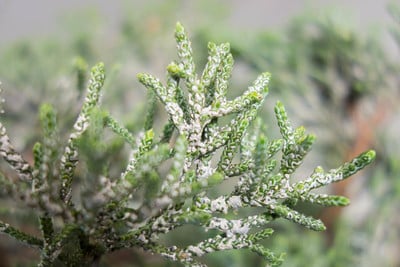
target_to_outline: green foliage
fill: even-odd
[[[39,111],[44,139],[33,148],[35,162],[32,166],[13,148],[4,126],[0,123],[0,154],[14,170],[21,181],[13,188],[15,195],[21,194],[24,185],[28,186],[23,201],[37,212],[42,234],[41,238],[33,237],[0,221],[0,230],[22,242],[37,247],[41,252],[40,266],[84,266],[97,262],[103,255],[122,248],[139,247],[187,266],[206,266],[200,258],[206,254],[218,251],[247,249],[259,255],[271,266],[279,266],[283,261],[283,254],[278,255],[260,242],[274,234],[271,222],[282,218],[316,231],[326,230],[323,222],[296,209],[297,202],[310,202],[325,206],[343,206],[349,203],[347,198],[310,192],[313,190],[347,178],[371,163],[375,157],[375,152],[371,150],[361,154],[349,162],[326,172],[319,166],[304,180],[293,180],[295,173],[309,151],[315,139],[314,135],[306,134],[304,127],[293,128],[282,102],[275,104],[275,115],[282,138],[269,140],[261,119],[257,119],[257,113],[269,91],[270,73],[262,73],[244,93],[232,100],[227,99],[228,84],[233,65],[233,57],[230,51],[230,44],[208,44],[209,57],[201,75],[197,74],[190,40],[181,24],[177,23],[175,33],[179,60],[172,62],[167,68],[166,85],[152,75],[141,73],[136,77],[150,92],[149,109],[145,120],[144,131],[136,135],[100,108],[100,93],[105,81],[104,63],[99,63],[92,68],[84,102],[62,152],[58,148],[56,113],[50,105],[43,105]],[[75,173],[80,159],[80,149],[94,147],[81,142],[87,138],[96,140],[105,129],[109,129],[126,143],[132,151],[124,170],[116,178],[107,171],[95,178],[91,186],[100,189],[84,195],[85,190],[74,186]],[[166,234],[187,224],[196,225],[215,234],[196,243],[185,246],[167,246],[159,240]],[[169,117],[162,134],[158,136],[151,126],[154,118],[155,98],[162,103]],[[236,184],[231,192],[213,198],[208,190],[226,181]],[[78,61],[78,88],[82,88],[85,65]],[[259,213],[241,216],[239,210],[254,209]],[[227,123],[225,117],[231,118]]]

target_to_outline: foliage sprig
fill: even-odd
[[[269,140],[261,120],[256,116],[268,93],[269,73],[261,73],[242,95],[232,100],[227,99],[228,82],[233,68],[233,60],[229,45],[209,43],[208,48],[209,54],[208,61],[201,75],[197,75],[190,41],[182,25],[178,22],[175,33],[179,60],[172,62],[167,68],[166,85],[151,75],[142,73],[137,75],[139,80],[164,106],[170,118],[159,138],[151,127],[153,112],[148,113],[144,131],[136,136],[109,114],[102,113],[102,123],[99,127],[108,128],[127,143],[132,150],[126,169],[117,177],[101,176],[97,180],[102,189],[91,198],[94,204],[89,208],[80,202],[85,196],[73,199],[74,177],[79,159],[79,141],[92,123],[93,113],[100,109],[100,92],[105,80],[104,64],[100,63],[93,67],[84,102],[62,154],[57,147],[57,127],[55,111],[48,105],[43,105],[40,114],[44,136],[44,141],[35,145],[33,151],[35,161],[33,167],[12,147],[4,126],[0,123],[0,154],[15,171],[20,180],[16,186],[18,193],[25,192],[24,201],[39,212],[39,220],[42,232],[42,238],[33,237],[0,221],[0,231],[41,250],[41,261],[38,266],[52,266],[61,262],[69,266],[82,266],[99,260],[101,255],[121,248],[138,247],[182,263],[186,266],[206,266],[201,260],[201,256],[216,251],[247,248],[261,256],[273,267],[282,263],[283,257],[258,243],[275,233],[269,224],[280,217],[313,230],[320,231],[326,229],[322,221],[297,211],[295,204],[300,201],[314,203],[325,206],[344,206],[350,202],[346,197],[314,193],[312,190],[347,178],[371,163],[375,157],[375,152],[370,150],[337,168],[325,172],[320,166],[304,180],[294,179],[295,173],[315,140],[315,135],[306,134],[304,127],[293,128],[282,102],[275,104],[275,115],[282,138]],[[166,246],[159,241],[160,237],[186,224],[198,225],[207,231],[214,230],[215,234],[211,237],[186,247]],[[239,178],[232,192],[214,198],[208,193],[208,189],[235,176]],[[264,210],[258,214],[249,216],[239,213],[243,209],[256,207]],[[222,117],[229,116],[233,118],[227,123],[223,123]],[[162,170],[159,166],[171,162],[169,168]],[[145,196],[138,200],[139,195]]]

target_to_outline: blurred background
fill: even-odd
[[[41,103],[52,103],[57,110],[61,135],[68,132],[80,107],[85,78],[81,74],[95,63],[101,61],[106,62],[107,76],[103,99],[104,107],[134,132],[141,130],[146,102],[146,90],[135,80],[138,72],[148,72],[162,78],[166,67],[176,56],[173,32],[176,21],[182,22],[191,37],[199,70],[204,66],[207,56],[207,42],[230,42],[235,62],[229,95],[233,97],[241,94],[260,72],[272,72],[270,91],[261,115],[270,130],[271,138],[278,138],[272,109],[278,98],[285,104],[294,126],[302,125],[319,137],[313,149],[294,179],[305,178],[317,164],[327,169],[334,168],[371,147],[377,151],[377,160],[363,172],[328,189],[328,193],[348,196],[352,202],[349,207],[324,209],[300,205],[299,209],[323,220],[329,229],[324,233],[316,233],[285,221],[274,222],[275,235],[264,243],[276,253],[286,252],[286,260],[283,266],[400,266],[400,112],[400,4],[388,1],[264,1],[260,0],[244,1],[189,1],[179,0],[157,1],[77,1],[44,1],[0,0],[0,77],[5,114],[1,117],[16,147],[30,161],[32,146],[41,136],[37,113]],[[0,183],[0,218],[30,233],[38,234],[37,223],[29,210],[10,199]],[[0,235],[0,266],[36,266],[39,256],[38,252],[19,244],[5,235]],[[111,254],[102,260],[101,266],[180,266],[138,250],[127,250]],[[264,261],[247,250],[209,254],[203,260],[211,266],[266,266]],[[165,237],[165,243],[190,244],[189,236],[205,234],[186,228]],[[156,124],[163,124],[167,118],[160,107]],[[111,156],[103,153],[96,158],[97,162]]]

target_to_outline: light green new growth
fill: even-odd
[[[85,101],[62,152],[59,148],[56,114],[51,105],[43,105],[40,110],[40,118],[44,139],[33,146],[34,165],[30,166],[14,149],[4,127],[0,123],[0,154],[15,171],[21,182],[10,189],[14,195],[21,195],[23,186],[29,185],[29,190],[25,193],[24,201],[37,211],[42,237],[36,238],[0,221],[0,231],[41,250],[41,261],[38,266],[88,266],[99,261],[102,255],[122,248],[137,247],[189,266],[206,266],[202,261],[202,256],[211,252],[238,249],[249,249],[264,258],[270,266],[279,266],[283,260],[283,255],[278,255],[258,242],[271,236],[274,232],[270,223],[278,218],[283,218],[315,231],[326,230],[322,221],[297,211],[294,206],[298,201],[314,203],[325,206],[344,206],[350,204],[346,197],[314,193],[311,190],[343,180],[356,173],[374,160],[375,151],[368,151],[335,169],[325,171],[320,167],[303,180],[292,181],[296,169],[300,166],[315,140],[315,136],[306,133],[304,127],[293,128],[282,102],[275,103],[275,115],[282,138],[269,140],[262,122],[257,113],[268,93],[269,73],[262,73],[242,95],[232,100],[227,99],[228,83],[233,67],[233,60],[229,44],[208,44],[209,57],[202,74],[197,75],[190,41],[182,25],[177,23],[175,34],[179,60],[172,62],[167,68],[166,84],[149,74],[138,74],[139,81],[149,90],[149,109],[146,115],[144,130],[136,136],[100,107],[100,92],[105,80],[104,64],[100,63],[92,68]],[[75,188],[73,184],[80,153],[78,142],[90,127],[97,127],[96,132],[108,128],[125,142],[132,151],[124,171],[116,177],[109,177],[106,171],[89,186],[98,189],[92,196],[82,195],[76,199],[72,193]],[[214,230],[214,236],[185,247],[172,246],[168,247],[159,242],[159,237],[186,224],[194,224],[207,230]],[[162,133],[156,133],[152,128],[156,99],[163,104],[169,117]],[[208,189],[234,176],[238,177],[234,190],[228,194],[212,197],[207,194]],[[262,206],[262,212],[250,216],[241,214],[241,209]],[[78,61],[80,68],[78,83],[81,88],[85,63]],[[225,124],[219,119],[228,115],[233,119]],[[159,166],[168,161],[160,171]],[[232,211],[237,215],[232,219]]]

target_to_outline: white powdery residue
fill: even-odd
[[[193,106],[194,112],[195,110],[197,114],[200,114],[202,110],[202,106],[200,104],[196,103],[194,103]]]
[[[159,230],[167,226],[167,223],[163,217],[158,217],[160,218],[157,218],[155,222],[154,222],[152,226],[152,230]]]
[[[232,223],[232,227],[231,227],[230,231],[227,232],[227,236],[229,237],[234,235],[235,234],[246,235],[250,229],[248,224],[244,223],[240,220],[232,220],[231,223]]]
[[[233,209],[237,209],[241,207],[242,207],[243,203],[242,204],[241,197],[239,196],[233,196],[229,198],[227,202],[229,206],[233,208]]]
[[[191,90],[196,93],[194,96],[195,97],[194,100],[198,103],[200,103],[202,99],[199,93],[199,87],[197,81],[196,84],[191,87]]]
[[[289,190],[290,186],[288,181],[283,183],[285,183],[285,185],[284,185],[275,193],[275,197],[277,198],[284,199],[288,198],[288,194],[287,193]]]
[[[315,180],[316,180],[319,185],[324,185],[328,184],[332,181],[332,177],[331,175],[327,175],[319,174]]]
[[[219,116],[226,115],[232,112],[232,107],[228,105],[230,104],[225,102],[222,104],[221,102],[221,105],[216,114],[216,116]]]
[[[210,116],[211,114],[212,106],[207,106],[202,109],[202,113],[200,113],[204,116]]]
[[[177,103],[171,102],[169,102],[165,104],[165,108],[167,111],[172,117],[172,118],[178,127],[180,127],[182,123],[183,119],[183,112],[182,110]]]
[[[252,151],[251,151],[247,149],[245,149],[241,154],[243,158],[248,159],[250,159],[252,155]],[[250,148],[250,145],[249,146]]]
[[[265,196],[264,201],[263,199],[263,204],[267,205],[276,204],[277,201],[274,199],[270,197],[272,196]]]
[[[187,250],[192,253],[199,257],[200,257],[205,254],[205,253],[206,252],[199,248],[200,247],[190,245]]]
[[[220,197],[212,201],[210,207],[212,212],[219,211],[224,213],[225,214],[226,214],[228,210],[228,206],[225,201],[225,197],[224,196],[220,196]]]
[[[197,178],[200,180],[204,180],[214,174],[216,169],[211,167],[211,161],[206,164],[200,164],[198,172],[202,175]],[[207,184],[204,185],[207,186]]]
[[[234,248],[233,243],[233,242],[235,239],[236,238],[231,238],[227,240],[225,241],[227,242],[220,242],[218,245],[218,250],[230,250]]]
[[[214,252],[214,249],[211,247],[207,247],[204,249],[206,253],[209,253]]]
[[[304,187],[308,190],[314,189],[319,187],[320,185],[317,180],[315,180],[311,182],[306,188],[306,186]],[[306,192],[306,190],[302,190],[301,192]]]
[[[179,69],[182,70],[186,69],[184,64],[183,63],[179,63],[178,66]],[[178,45],[178,50],[181,50],[182,48],[182,46]]]
[[[289,179],[290,181],[290,176],[289,174],[285,174],[283,179],[281,181],[281,186],[286,189],[290,188],[290,184]]]
[[[343,180],[343,174],[342,172],[338,172],[335,170],[331,170],[326,176],[326,184],[328,184],[333,182],[337,182],[338,181]]]
[[[294,218],[294,214],[292,212],[288,212],[286,216],[286,217],[288,220],[292,220]]]
[[[81,114],[78,118],[73,127],[79,134],[83,132],[88,126],[89,125],[87,116],[85,114]],[[76,136],[72,137],[72,135],[71,134],[71,138],[76,138]]]
[[[145,136],[145,132],[142,131],[138,133],[135,141],[136,145],[136,147],[137,147],[133,152],[131,157],[135,157],[134,156],[138,151],[138,149],[137,148],[140,147]]]
[[[259,207],[262,205],[257,201],[259,200],[251,200],[249,204],[252,206]]]
[[[203,128],[200,121],[200,118],[196,118],[192,121],[190,129],[189,129],[191,134],[189,135],[188,140],[189,140],[189,144],[193,150],[190,152],[196,152],[200,147],[204,146],[204,145],[201,140],[202,138]]]
[[[22,163],[23,159],[22,158],[19,154],[8,154],[7,157],[10,161]]]
[[[173,261],[177,261],[177,257],[176,254],[160,253],[160,255],[164,257]]]
[[[218,229],[224,232],[226,232],[230,229],[229,222],[227,219],[219,218],[213,218],[210,222],[208,227],[206,228],[211,229]]]
[[[74,161],[76,161],[78,157],[78,152],[72,146],[72,138],[71,136],[68,142],[70,143],[66,146],[64,154],[62,157],[61,161],[64,165],[65,164],[67,160]]]
[[[139,240],[144,243],[147,244],[149,241],[143,233],[139,235],[138,240]]]

